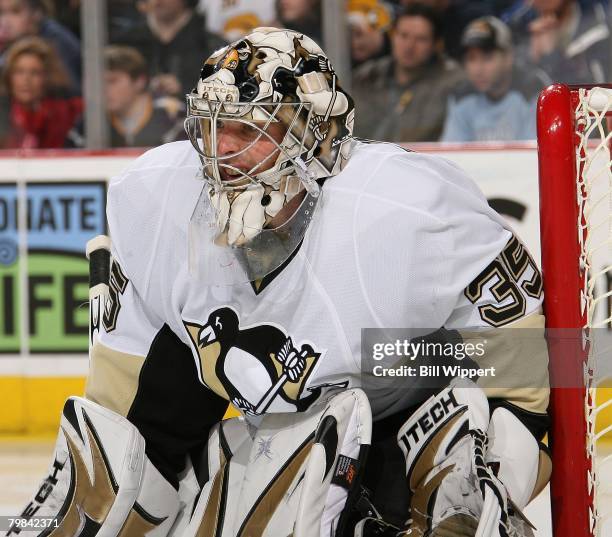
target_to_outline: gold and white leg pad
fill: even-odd
[[[488,466],[494,468],[496,477],[504,484],[516,516],[511,517],[515,526],[523,528],[519,535],[530,535],[529,523],[520,512],[534,498],[543,490],[550,479],[552,468],[550,457],[547,452],[540,448],[538,441],[519,419],[506,408],[498,407],[492,414],[487,432],[488,442],[488,448],[485,459]]]
[[[415,536],[442,537],[451,535],[461,537],[516,537],[525,535],[524,529],[519,529],[510,515],[512,505],[506,487],[487,463],[505,457],[499,448],[497,455],[487,458],[489,442],[487,432],[489,428],[489,405],[484,392],[468,379],[455,379],[450,386],[426,401],[398,431],[398,442],[406,458],[407,480],[412,493],[410,528]],[[522,499],[531,496],[525,491],[533,484],[530,478],[518,476],[512,487]],[[494,425],[502,443],[506,440],[500,434],[511,432],[506,428],[508,423],[516,424],[503,415]],[[535,460],[537,461],[537,442],[532,437],[536,450]],[[504,476],[508,465],[504,462]]]
[[[296,537],[334,537],[343,526],[346,510],[358,488],[359,470],[371,441],[371,411],[367,397],[361,390],[355,389],[339,393],[301,413],[265,415],[256,429],[240,417],[219,423],[209,435],[208,456],[209,478],[198,499],[188,526],[181,536],[190,537],[208,535],[227,537],[254,535],[269,537],[292,535]]]
[[[23,529],[13,526],[6,535],[35,535],[73,537],[92,535],[99,537],[128,537],[146,534],[150,537],[162,537],[167,535],[179,510],[178,494],[149,461],[145,453],[145,441],[136,428],[125,418],[97,404],[79,397],[70,397],[64,406],[52,464],[46,477],[21,515],[22,519],[45,520],[46,528],[42,531],[21,523]]]

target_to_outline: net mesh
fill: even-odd
[[[585,89],[581,88],[578,93],[578,103],[576,111],[576,128],[577,142],[576,151],[578,222],[580,245],[580,266],[582,279],[581,300],[582,314],[586,320],[583,330],[583,339],[588,358],[584,366],[585,388],[585,417],[587,425],[586,455],[590,460],[588,481],[594,500],[591,512],[591,532],[597,536],[612,535],[612,441],[612,390],[610,386],[610,365],[612,361],[612,255],[612,131],[612,89],[600,88]]]

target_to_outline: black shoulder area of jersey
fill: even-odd
[[[199,451],[206,443],[210,428],[221,420],[229,403],[217,395],[199,381],[196,365],[190,348],[165,324],[156,335],[151,345],[139,377],[137,393],[127,416],[128,420],[136,426],[145,439],[147,456],[160,472],[178,490],[178,474],[184,469],[185,459],[192,451]]]

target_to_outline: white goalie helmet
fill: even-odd
[[[313,40],[298,32],[273,28],[257,28],[252,33],[214,53],[205,63],[196,87],[187,98],[186,131],[201,160],[204,185],[190,224],[190,270],[212,284],[230,284],[261,279],[284,263],[298,247],[320,201],[320,180],[339,174],[347,162],[352,146],[354,107],[352,99],[341,87],[328,58]]]

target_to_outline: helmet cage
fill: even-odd
[[[311,188],[314,180],[305,172],[305,161],[311,158],[315,148],[307,148],[308,127],[312,113],[310,102],[287,103],[263,103],[225,102],[202,98],[197,95],[187,95],[188,112],[184,124],[190,141],[197,152],[202,163],[203,178],[215,192],[242,190],[252,188],[263,183],[268,185],[277,186],[283,176],[296,175],[304,182],[307,189]],[[250,137],[236,151],[220,155],[218,149],[218,127],[221,122],[233,122],[239,124],[250,131]],[[262,139],[271,142],[275,148],[261,161],[248,170],[242,170],[231,164],[232,160],[249,150]],[[287,127],[283,139],[279,142],[268,132],[271,124],[281,123]],[[222,180],[221,175],[222,168],[231,173],[232,178]],[[274,163],[269,167],[269,161],[274,158]]]

